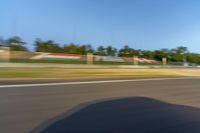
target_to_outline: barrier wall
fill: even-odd
[[[8,47],[0,47],[0,62],[9,62],[10,58],[10,51]]]
[[[104,56],[94,55],[91,53],[86,54],[86,55],[75,54],[61,53],[53,53],[37,52],[33,52],[15,51],[11,51],[10,54],[11,62],[27,62],[32,63],[30,62],[39,63],[58,63],[77,64],[99,64],[124,65],[145,65],[143,64],[152,65],[150,64],[157,65],[162,65],[162,62],[157,61],[152,59],[143,58],[135,56],[133,57],[124,57],[108,56]]]

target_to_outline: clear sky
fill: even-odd
[[[0,0],[0,37],[6,38],[17,35],[23,38],[27,42],[30,48],[36,38],[40,38],[44,40],[51,39],[59,43],[64,44],[72,42],[83,44],[91,44],[95,47],[102,45],[111,45],[118,48],[122,47],[125,44],[137,49],[148,49],[173,48],[182,45],[188,47],[190,51],[196,52],[200,52],[200,0]]]

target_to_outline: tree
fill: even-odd
[[[106,50],[103,46],[99,46],[97,49],[96,54],[101,56],[105,56],[106,54]]]
[[[117,49],[111,46],[109,46],[105,49],[106,51],[106,55],[109,56],[115,56],[117,52]]]
[[[28,50],[25,46],[26,43],[19,37],[17,36],[13,37],[12,37],[6,40],[6,46],[10,47],[10,50],[15,51],[27,51]]]
[[[73,43],[72,43],[68,45],[64,45],[63,50],[63,52],[71,54],[80,54],[80,47],[77,45]],[[84,52],[84,51],[83,50],[83,52]]]
[[[91,45],[81,45],[79,48],[79,54],[83,54],[92,53],[94,52],[94,50]]]
[[[174,49],[171,49],[170,52],[170,61],[179,62],[186,62],[187,57],[186,57],[188,52],[188,48],[183,46],[180,46]]]
[[[184,53],[188,52],[188,48],[183,46],[180,46],[175,49],[175,50],[177,54],[186,54]]]
[[[60,46],[58,45],[60,44],[54,43],[55,42],[51,40],[45,41],[43,41],[39,39],[37,39],[34,44],[35,46],[35,50],[38,52],[53,52],[57,53],[58,52],[62,52],[62,50]]]
[[[200,62],[200,54],[192,53],[188,53],[187,56],[187,61],[191,63],[199,64]]]
[[[135,49],[128,47],[130,46],[125,45],[121,50],[120,48],[118,55],[124,57],[130,57],[137,56],[141,53],[140,52],[139,50],[135,50]]]
[[[141,51],[142,55],[142,57],[149,58],[153,59],[155,56],[155,52],[153,51],[147,50],[143,50],[145,51]]]
[[[1,36],[0,39],[0,46],[5,46],[6,44],[6,40],[4,40]]]

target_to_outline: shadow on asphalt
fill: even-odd
[[[149,98],[141,97],[134,97],[132,98],[126,98],[101,102],[95,104],[89,105],[87,107],[80,109],[80,110],[51,124],[41,131],[39,133],[200,133],[200,109],[198,108],[191,107],[166,103],[161,101]]]

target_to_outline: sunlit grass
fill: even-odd
[[[157,77],[182,76],[200,76],[200,69],[126,69],[108,68],[104,69],[98,68],[87,69],[87,68],[80,69],[82,68],[49,68],[1,68],[0,71],[0,77],[1,79],[12,78],[22,78],[26,79],[39,78],[75,78],[94,77],[104,78],[111,77]]]

